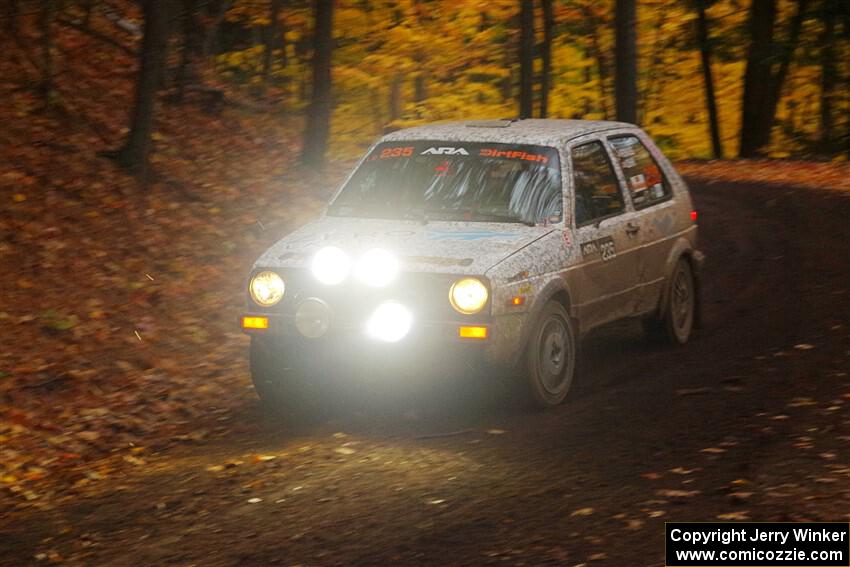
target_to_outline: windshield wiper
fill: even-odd
[[[458,211],[450,211],[453,213],[464,214],[464,215],[468,214],[477,219],[483,221],[501,222],[510,223],[518,223],[533,227],[537,225],[535,223],[517,216],[471,210],[462,210]]]
[[[422,208],[410,208],[405,211],[402,218],[416,220],[420,221],[422,225],[427,225],[429,221],[428,215],[426,210]]]

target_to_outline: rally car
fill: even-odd
[[[648,331],[678,344],[688,341],[699,322],[699,277],[704,255],[697,249],[697,216],[684,181],[645,132],[631,124],[603,121],[529,119],[443,123],[400,130],[383,137],[365,155],[319,218],[278,241],[256,261],[248,281],[248,307],[240,323],[251,336],[251,371],[256,390],[264,401],[281,404],[312,379],[321,362],[337,357],[337,370],[345,371],[345,361],[376,355],[386,361],[400,357],[418,365],[448,359],[449,352],[487,366],[518,370],[533,401],[544,407],[562,403],[574,378],[579,338],[594,327],[625,318],[642,318]]]

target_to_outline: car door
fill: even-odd
[[[630,207],[602,139],[595,137],[585,137],[570,144],[567,151],[570,162],[570,193],[568,201],[572,209],[572,218],[580,260],[574,276],[573,293],[581,325],[583,331],[615,319],[632,315],[635,309],[636,289],[636,256],[637,244],[628,221]]]
[[[667,258],[674,243],[678,226],[671,184],[660,163],[650,152],[648,141],[643,139],[638,132],[631,131],[609,135],[606,140],[610,146],[617,166],[620,170],[634,208],[637,214],[632,222],[637,229],[636,239],[640,249],[636,262],[640,284],[636,299],[636,313],[643,313],[655,309],[662,292]]]

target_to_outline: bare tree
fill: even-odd
[[[531,0],[520,0],[520,44],[519,49],[520,71],[520,85],[519,118],[531,118],[533,114],[533,75],[534,53],[534,7]]]
[[[723,150],[719,127],[719,121],[715,90],[711,63],[712,53],[706,9],[713,0],[696,0],[697,16],[696,24],[697,34],[697,40],[701,56],[702,70],[706,102],[709,118],[709,126],[713,156],[718,159],[723,158]]]
[[[739,153],[741,157],[753,157],[761,154],[769,143],[776,112],[793,53],[797,45],[809,0],[797,0],[797,11],[791,20],[786,42],[778,44],[774,41],[777,6],[777,0],[753,0],[750,11],[749,22],[751,40],[744,79],[744,90],[741,109],[742,114]],[[778,60],[778,68],[774,69]]]
[[[192,74],[192,62],[200,47],[197,18],[197,0],[183,0],[182,4],[181,23],[183,39],[183,43],[180,55],[180,60],[177,72],[176,81],[176,101],[182,102],[186,88]]]
[[[820,39],[821,88],[820,103],[820,141],[821,151],[827,153],[831,151],[834,138],[833,101],[834,93],[837,82],[835,32],[835,26],[838,14],[838,0],[824,0],[820,15],[823,28]]]
[[[17,36],[18,28],[18,19],[19,9],[18,0],[6,0],[6,28],[10,35]]]
[[[330,116],[332,108],[331,91],[331,61],[333,45],[333,0],[315,0],[314,9],[314,21],[312,75],[312,94],[307,116],[301,160],[303,165],[320,169],[325,166],[325,157],[330,131]]]
[[[279,46],[280,42],[281,32],[279,22],[279,16],[281,4],[281,0],[271,0],[269,6],[269,23],[265,30],[263,61],[263,84],[267,87],[270,82],[274,50]]]
[[[43,0],[42,8],[39,14],[39,25],[41,37],[41,56],[42,78],[39,90],[47,106],[51,103],[53,92],[53,72],[51,24],[53,20],[55,7],[54,0]]]
[[[634,124],[637,120],[637,62],[636,39],[636,0],[616,0],[615,29],[615,43],[616,67],[615,90],[617,120]]]
[[[131,121],[130,133],[124,145],[119,151],[117,157],[120,164],[143,179],[146,179],[151,142],[155,109],[156,96],[165,63],[168,23],[166,0],[144,0],[143,7],[145,22],[139,74],[137,81],[135,103]]]
[[[544,37],[541,51],[542,65],[540,83],[540,118],[546,118],[548,114],[549,96],[552,80],[552,50],[554,30],[554,13],[552,0],[542,0],[543,24],[543,29]]]

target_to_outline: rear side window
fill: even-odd
[[[635,208],[646,207],[669,198],[671,194],[670,186],[662,171],[655,160],[640,140],[635,136],[622,136],[609,139],[615,154],[624,174]]]
[[[571,156],[575,194],[574,206],[576,226],[580,226],[597,219],[621,213],[624,209],[624,203],[619,184],[602,142],[595,141],[578,146],[572,149]]]

